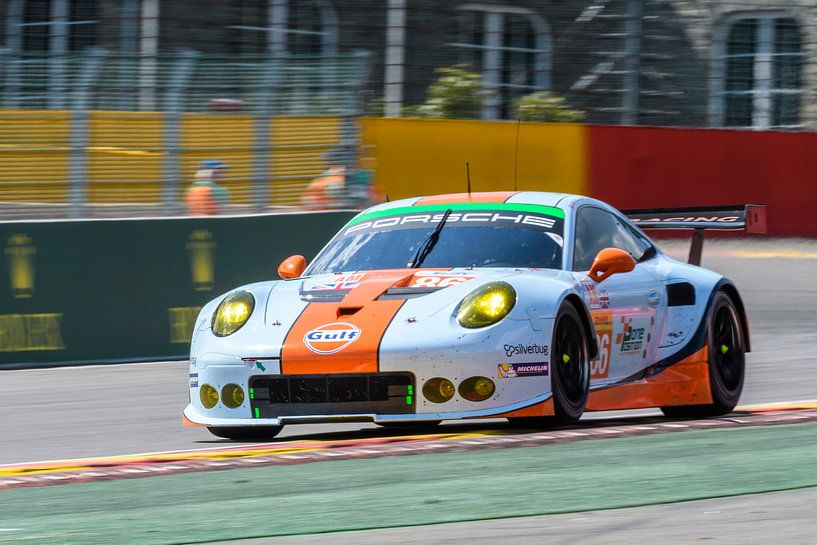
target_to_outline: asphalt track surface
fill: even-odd
[[[50,369],[0,372],[0,410],[3,439],[0,449],[0,464],[200,448],[228,443],[212,436],[203,428],[180,427],[181,413],[187,402],[187,367],[185,362],[162,363]],[[817,399],[817,297],[817,241],[787,240],[736,241],[716,240],[706,244],[703,264],[726,275],[736,283],[744,298],[749,314],[753,352],[747,356],[748,369],[742,404],[754,404]],[[373,424],[291,425],[278,438],[324,438],[366,429],[374,433],[383,433]],[[683,256],[687,247],[686,242],[668,241],[661,244],[670,255]],[[459,424],[449,423],[445,427],[455,429]]]
[[[671,543],[715,543],[753,545],[780,543],[791,545],[812,545],[815,541],[814,506],[817,501],[817,487],[800,490],[629,508],[566,514],[537,516],[413,527],[276,538],[253,539],[218,543],[213,545],[345,545],[351,543],[358,545],[454,545],[465,543],[472,545],[532,545],[537,544],[579,545],[589,543],[596,545],[621,545]]]

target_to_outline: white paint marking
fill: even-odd
[[[61,371],[79,371],[87,369],[95,369],[104,368],[113,369],[160,365],[175,364],[188,366],[189,360],[166,360],[168,361],[144,362],[122,363],[99,364],[68,366],[64,366],[30,369],[12,369],[4,371],[4,373],[29,373]]]

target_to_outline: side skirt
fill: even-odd
[[[708,346],[701,349],[657,374],[637,381],[619,384],[590,391],[586,411],[622,410],[668,406],[693,405],[709,404],[713,402],[711,395],[708,362]]]

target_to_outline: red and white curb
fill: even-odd
[[[425,435],[343,441],[306,442],[301,441],[172,453],[156,456],[89,459],[51,465],[44,463],[0,467],[0,490],[110,480],[128,479],[162,475],[267,466],[281,466],[335,460],[358,459],[443,452],[460,452],[486,449],[546,445],[550,444],[687,431],[817,422],[817,409],[805,409],[733,414],[725,417],[699,420],[672,421],[656,418],[637,418],[609,421],[591,421],[572,428],[527,433],[509,428],[462,433],[442,433]]]

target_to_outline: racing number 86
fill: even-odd
[[[610,352],[610,334],[606,332],[600,335],[597,334],[598,354],[598,358],[591,361],[591,378],[604,378],[608,377]]]

